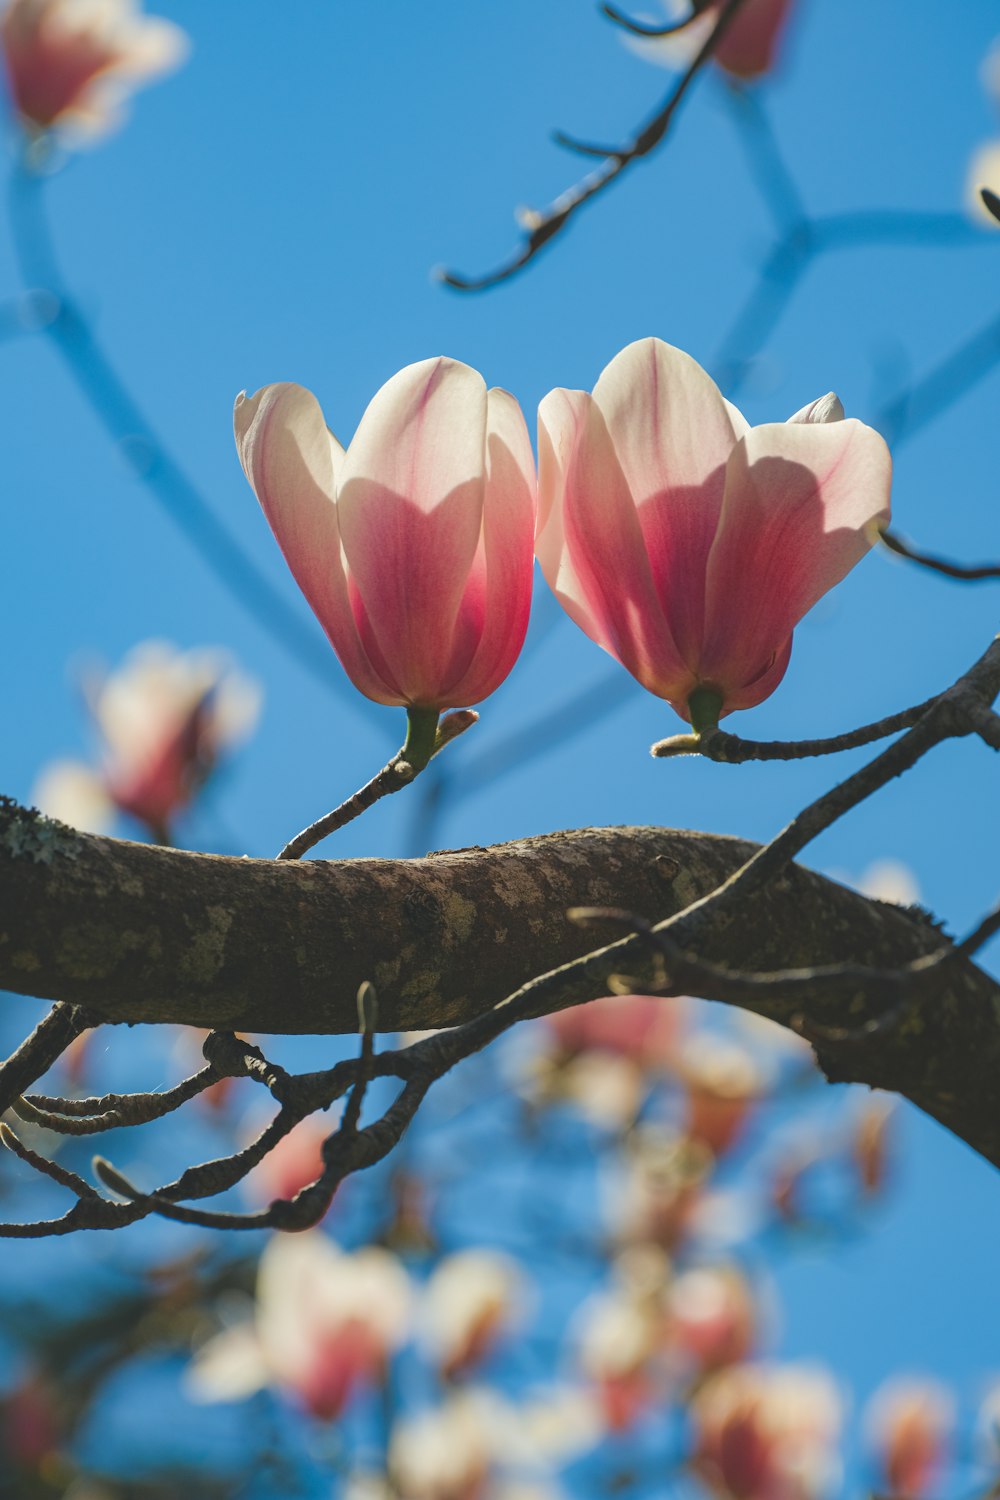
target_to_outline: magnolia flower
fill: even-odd
[[[45,770],[32,795],[42,811],[80,828],[100,832],[109,827],[116,810],[137,819],[160,841],[167,842],[173,817],[188,805],[225,751],[249,733],[260,709],[257,686],[234,670],[224,652],[205,650],[182,652],[163,642],[148,642],[135,648],[117,671],[101,681],[85,684],[88,707],[102,742],[102,765],[99,773],[76,762],[58,762]]]
[[[718,1372],[698,1388],[691,1401],[690,1413],[694,1431],[693,1468],[720,1500],[814,1500],[829,1489],[837,1473],[836,1445],[841,1421],[841,1406],[836,1389],[825,1371],[804,1366],[732,1365]]]
[[[891,1126],[896,1110],[895,1100],[876,1095],[864,1100],[854,1122],[849,1141],[849,1157],[856,1171],[860,1190],[865,1197],[875,1197],[884,1190],[891,1165]]]
[[[510,672],[523,642],[530,611],[535,484],[533,455],[520,407],[506,391],[487,389],[479,373],[453,360],[438,357],[403,369],[375,394],[346,452],[327,430],[317,399],[301,386],[280,383],[237,398],[234,417],[238,454],[289,566],[356,688],[378,703],[433,711],[476,703],[493,692]]]
[[[662,1067],[672,1062],[684,1021],[684,998],[634,994],[607,996],[582,1005],[573,1006],[543,1017],[543,1025],[564,1053],[571,1055],[594,1050],[619,1054],[650,1068]]]
[[[267,1201],[292,1199],[299,1191],[317,1181],[324,1169],[323,1144],[334,1128],[328,1117],[319,1118],[312,1114],[304,1118],[265,1155],[251,1174],[249,1181],[257,1197]]]
[[[719,1157],[736,1144],[756,1103],[766,1094],[770,1080],[762,1065],[744,1048],[735,1042],[709,1032],[701,1032],[690,1038],[683,1049],[679,1071],[686,1090],[686,1129],[691,1137],[705,1143]]]
[[[604,370],[593,393],[555,389],[539,409],[539,524],[537,552],[544,574],[569,616],[643,684],[701,729],[724,714],[760,703],[777,687],[788,665],[794,624],[865,555],[888,518],[891,461],[882,437],[856,420],[843,420],[835,397],[812,403],[788,421],[751,428],[692,358],[654,338],[629,345]]]
[[[895,1379],[887,1382],[876,1392],[869,1405],[867,1419],[869,1441],[875,1453],[882,1487],[897,1500],[919,1500],[928,1494],[939,1478],[947,1456],[948,1442],[954,1422],[954,1404],[950,1393],[937,1382],[913,1379]]]
[[[656,1399],[657,1392],[653,1362],[663,1340],[663,1308],[653,1299],[635,1297],[629,1289],[617,1289],[591,1299],[581,1311],[578,1339],[578,1359],[581,1370],[593,1384],[605,1423],[611,1431],[626,1431]]]
[[[589,1050],[563,1059],[545,1053],[537,1054],[528,1061],[523,1081],[524,1091],[534,1106],[544,1107],[561,1102],[571,1105],[587,1120],[599,1128],[614,1131],[623,1131],[633,1124],[639,1112],[646,1089],[646,1079],[640,1066],[630,1057],[603,1050]]]
[[[387,1460],[394,1494],[405,1500],[498,1500],[557,1500],[558,1494],[549,1481],[552,1469],[593,1444],[599,1434],[599,1418],[585,1393],[558,1389],[517,1407],[491,1391],[469,1389],[453,1394],[441,1405],[394,1423]]]
[[[751,1354],[756,1328],[755,1305],[752,1290],[744,1274],[736,1266],[693,1268],[679,1276],[671,1285],[668,1297],[671,1341],[701,1372],[744,1361]]]
[[[141,16],[132,0],[9,0],[0,17],[0,35],[13,105],[25,126],[40,131],[64,125],[86,134],[97,134],[117,122],[119,100],[133,86],[176,68],[188,53],[186,33],[169,21]]]
[[[522,1277],[515,1262],[498,1251],[475,1249],[456,1253],[441,1260],[426,1285],[423,1317],[426,1339],[432,1350],[437,1366],[445,1378],[452,1378],[487,1357],[504,1328],[516,1313]]]
[[[499,1445],[497,1438],[497,1415],[493,1401],[483,1393],[459,1393],[441,1407],[401,1421],[394,1426],[389,1451],[389,1467],[397,1493],[405,1500],[479,1500],[489,1476]]]
[[[1000,228],[1000,222],[983,201],[981,191],[983,187],[1000,196],[1000,139],[993,139],[982,144],[976,149],[969,163],[966,180],[966,205],[974,218],[993,229]],[[1000,46],[995,45],[982,63],[981,76],[984,89],[990,96],[996,107],[1000,110]]]
[[[610,1184],[609,1216],[617,1238],[624,1243],[657,1245],[671,1252],[682,1243],[693,1227],[713,1164],[712,1154],[702,1142],[677,1135],[657,1125],[643,1125],[632,1131],[624,1157]]]
[[[309,1231],[293,1236],[277,1235],[268,1242],[259,1264],[254,1322],[228,1328],[201,1347],[188,1373],[187,1388],[194,1400],[206,1401],[239,1400],[268,1385],[289,1392],[311,1415],[325,1420],[335,1418],[358,1388],[381,1380],[389,1356],[405,1339],[409,1325],[410,1285],[402,1264],[390,1253],[372,1246],[347,1255],[319,1231]]]
[[[740,79],[754,79],[767,72],[774,66],[784,27],[792,5],[792,0],[745,0],[713,50],[712,61],[724,71]],[[683,66],[692,60],[718,22],[723,0],[711,0],[707,5],[693,6],[690,0],[665,0],[665,8],[671,20],[682,24],[667,36],[645,40],[632,36],[627,39],[636,52],[670,67]],[[685,16],[691,16],[687,24],[683,24]]]

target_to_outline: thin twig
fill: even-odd
[[[0,1113],[6,1110],[32,1083],[49,1069],[76,1038],[95,1023],[82,1007],[66,1004],[56,1004],[9,1058],[0,1065]]]
[[[99,1197],[95,1189],[77,1174],[34,1151],[21,1142],[12,1129],[6,1123],[0,1123],[0,1142],[27,1164],[43,1175],[47,1176],[62,1186],[70,1188],[79,1198],[98,1199]]]
[[[603,164],[557,198],[545,212],[530,215],[529,230],[522,248],[497,270],[480,277],[465,277],[449,271],[440,272],[442,282],[457,291],[478,291],[488,289],[508,279],[531,262],[545,245],[564,229],[579,209],[603,191],[635,162],[650,154],[663,140],[686,93],[746,0],[726,0],[710,33],[660,108],[635,134],[630,142],[619,147],[593,148],[560,133],[558,140],[572,149],[607,157]]]
[[[371,780],[336,808],[302,830],[281,849],[276,858],[280,860],[297,860],[324,839],[356,818],[382,798],[401,790],[416,778],[417,771],[399,752]]]
[[[409,758],[409,735],[406,743],[376,776],[336,808],[304,829],[285,845],[275,858],[279,860],[296,860],[325,838],[355,819],[382,798],[397,792],[411,783],[426,765]],[[462,709],[449,712],[439,721],[433,736],[434,742],[433,755],[437,755],[448,744],[472,727],[479,720],[475,710]]]
[[[675,735],[658,742],[651,747],[651,754],[658,758],[697,754],[720,763],[739,764],[751,761],[785,761],[820,756],[861,747],[911,727],[937,702],[938,694],[922,703],[865,726],[834,736],[809,740],[761,742],[744,739],[717,728],[709,733]]]
[[[108,1095],[97,1101],[85,1101],[30,1095],[15,1101],[13,1107],[20,1118],[62,1134],[79,1136],[151,1122],[172,1112],[219,1081],[222,1076],[210,1065],[167,1091],[121,1095]],[[82,1103],[98,1103],[102,1108],[81,1110],[78,1106]]]
[[[962,582],[994,580],[1000,579],[1000,564],[993,563],[968,565],[956,563],[932,554],[920,551],[897,533],[884,529],[880,534],[880,539],[887,549],[904,558],[940,575]]]

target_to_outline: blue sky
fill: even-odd
[[[575,178],[580,164],[548,139],[556,125],[596,140],[619,140],[665,94],[669,76],[627,50],[590,4],[509,0],[504,6],[275,4],[268,0],[179,1],[159,7],[191,32],[193,56],[180,73],[137,97],[128,126],[54,175],[46,190],[64,274],[135,397],[234,535],[312,627],[234,456],[230,410],[237,391],[288,378],[312,387],[344,442],[377,387],[406,362],[445,352],[517,394],[528,417],[551,386],[591,387],[604,364],[631,339],[655,333],[717,369],[719,352],[775,236],[749,174],[732,106],[716,77],[702,80],[665,147],[585,211],[524,275],[479,298],[448,293],[432,276],[435,265],[482,272],[503,258],[516,240],[515,206],[542,206]],[[87,737],[70,667],[84,653],[115,662],[143,638],[226,646],[265,689],[261,728],[185,832],[192,845],[265,855],[372,774],[399,740],[399,716],[361,701],[344,681],[326,691],[231,596],[127,468],[43,336],[1,343],[8,520],[0,573],[9,644],[0,668],[8,731],[0,738],[0,789],[25,799],[47,759],[83,751]],[[450,789],[434,826],[419,822],[419,785],[344,831],[330,854],[389,854],[499,840],[582,824],[661,823],[765,838],[864,755],[802,765],[729,768],[691,761],[653,763],[647,745],[681,726],[555,611],[539,579],[537,621],[524,659],[447,762]],[[875,209],[961,213],[967,158],[1000,124],[977,73],[998,26],[988,0],[943,9],[902,0],[800,0],[781,72],[760,91],[782,153],[811,215]],[[996,1174],[936,1127],[907,1110],[904,1178],[871,1238],[835,1260],[802,1258],[782,1271],[787,1353],[828,1357],[866,1386],[902,1363],[960,1379],[968,1398],[996,1358]],[[1000,233],[970,232],[951,245],[850,246],[813,262],[737,398],[752,422],[782,418],[832,387],[851,414],[870,419],[996,314]],[[750,736],[777,738],[833,733],[925,698],[968,666],[996,630],[997,585],[958,587],[880,554],[871,557],[801,625],[787,678],[773,698],[731,726]],[[926,904],[959,933],[996,900],[999,823],[995,763],[981,744],[950,745],[815,844],[805,862],[852,877],[886,855],[912,866]],[[925,547],[967,560],[1000,556],[996,456],[1000,363],[957,403],[898,445],[894,497],[896,526]],[[589,694],[594,710],[578,732],[521,763],[496,764],[500,746],[567,701]],[[0,297],[19,288],[9,234],[0,224]]]

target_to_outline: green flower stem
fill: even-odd
[[[693,731],[699,737],[717,729],[719,718],[723,704],[723,695],[716,689],[703,684],[695,688],[688,700],[688,708]]]
[[[407,785],[425,768],[432,756],[474,724],[479,717],[473,710],[459,710],[449,713],[441,721],[438,709],[408,708],[408,729],[404,746],[375,777],[338,807],[300,832],[277,855],[280,860],[298,859],[322,839],[354,819],[383,797],[400,790]]]
[[[425,768],[435,751],[440,713],[438,709],[413,707],[407,709],[408,725],[406,739],[401,751],[402,760],[408,763],[416,774]]]

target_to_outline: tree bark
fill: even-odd
[[[195,854],[81,834],[9,802],[0,805],[0,986],[22,995],[78,1003],[103,1021],[183,1024],[264,1033],[347,1033],[357,1029],[356,992],[364,979],[377,987],[380,1030],[450,1026],[485,1012],[529,979],[592,951],[608,937],[566,919],[573,906],[614,906],[659,921],[715,888],[751,856],[756,846],[733,838],[656,828],[587,829],[404,860],[276,862]],[[871,984],[848,997],[817,990],[808,1005],[775,998],[754,1006],[787,1025],[797,1012],[809,1028],[850,1027],[852,1039],[817,1045],[821,1064],[831,1080],[858,1081],[903,1093],[1000,1165],[1000,986],[966,959],[944,968],[939,989],[882,1032],[859,1037],[857,1028],[889,1005]],[[764,972],[852,961],[887,970],[940,950],[947,940],[923,915],[873,901],[793,865],[761,892],[720,916],[699,942],[698,956],[732,970]],[[559,990],[560,1006],[607,993],[609,976],[624,967],[638,985],[651,983],[652,957],[633,942],[626,955],[611,947]]]

